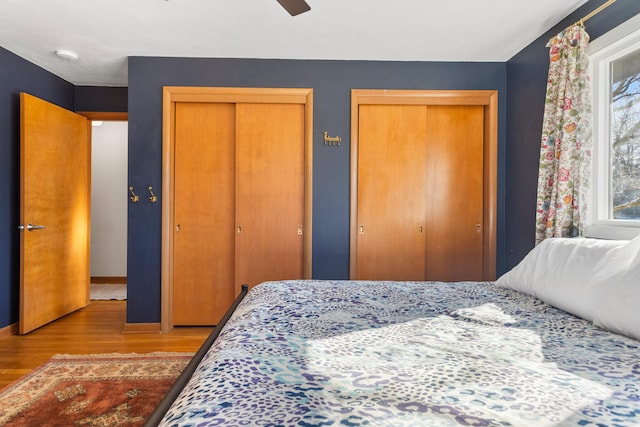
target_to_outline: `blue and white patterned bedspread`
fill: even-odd
[[[348,281],[285,281],[262,283],[248,293],[162,422],[167,426],[453,426],[640,426],[640,342],[606,332],[585,321],[525,295],[496,287],[491,283],[389,282]]]

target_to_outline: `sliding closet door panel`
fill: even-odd
[[[236,207],[236,285],[238,290],[241,284],[254,285],[266,280],[297,279],[303,278],[304,189],[305,127],[303,104],[236,104]]]
[[[428,151],[426,155],[427,187],[426,222],[426,240],[427,280],[457,281],[466,280],[483,280],[483,171],[484,111],[482,106],[429,106],[427,115]]]
[[[173,289],[173,316],[175,325],[213,325],[217,324],[234,299],[235,181],[234,163],[235,159],[235,104],[199,103],[176,103],[175,116],[175,211]]]
[[[357,221],[357,279],[372,280],[423,280],[425,273],[424,215],[425,201],[426,111],[426,106],[376,105],[360,105],[359,110]]]

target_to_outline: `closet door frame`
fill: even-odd
[[[494,90],[403,90],[351,89],[351,159],[350,182],[350,278],[355,280],[357,271],[358,211],[357,199],[358,193],[358,149],[359,127],[359,105],[412,105],[483,106],[484,110],[483,187],[483,280],[495,280],[496,272],[497,197],[498,121],[498,92]]]
[[[194,87],[164,86],[163,91],[163,114],[162,137],[163,141],[162,192],[162,238],[161,261],[161,333],[168,333],[173,327],[173,284],[174,231],[175,225],[174,206],[175,112],[175,104],[182,102],[211,103],[243,103],[304,104],[304,148],[305,152],[304,165],[304,240],[304,278],[311,278],[312,254],[312,188],[313,88],[247,88],[225,87]]]

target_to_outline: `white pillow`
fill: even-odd
[[[640,237],[630,241],[619,241],[578,238],[549,238],[539,244],[515,267],[497,280],[497,286],[516,290],[536,297],[550,304],[573,314],[591,321],[598,320],[603,327],[608,328],[615,325],[618,330],[623,329],[621,323],[627,325],[627,314],[618,313],[619,318],[615,320],[610,319],[610,313],[616,311],[622,297],[610,293],[628,295],[630,285],[626,281],[619,286],[612,286],[617,281],[634,275],[628,271],[636,261],[640,264]],[[604,307],[606,301],[609,308]]]
[[[594,320],[594,324],[608,330],[640,340],[640,249],[626,270],[622,271],[610,280],[606,287],[607,291],[596,311]],[[639,240],[637,237],[634,242]]]

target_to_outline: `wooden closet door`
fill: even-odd
[[[175,325],[213,325],[217,324],[234,299],[235,182],[235,104],[201,103],[176,103],[175,114],[175,213],[173,282],[173,317]]]
[[[304,277],[303,263],[304,185],[305,130],[304,109],[303,104],[237,104],[236,109],[236,288],[238,292],[242,284],[254,285],[266,280],[299,279]]]
[[[423,280],[425,273],[425,241],[424,237],[425,189],[425,166],[427,130],[425,106],[387,105],[360,105],[359,110],[359,120],[357,190],[357,279],[372,280]]]
[[[426,280],[455,281],[483,279],[483,214],[484,172],[483,168],[484,126],[484,111],[482,106],[429,106],[427,116],[427,130],[428,138],[426,158],[427,187],[427,200],[425,213],[426,223]]]

